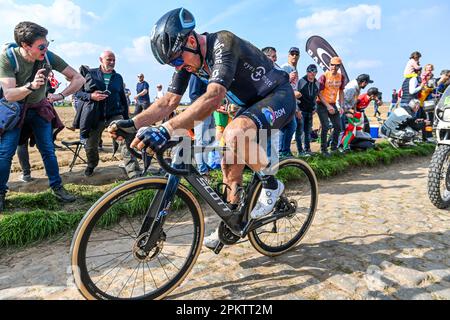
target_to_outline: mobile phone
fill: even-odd
[[[46,63],[43,65],[43,69],[45,69],[44,73],[42,74],[46,77],[44,78],[47,78],[52,70],[52,69],[51,65],[50,65]]]
[[[102,93],[100,94],[108,95],[108,96],[112,93],[108,90],[106,90],[99,93]]]

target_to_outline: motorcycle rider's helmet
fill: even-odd
[[[168,64],[180,55],[189,35],[194,29],[196,25],[195,19],[192,13],[182,7],[168,12],[158,20],[153,28],[151,36],[151,46],[153,54],[158,62],[161,64]]]

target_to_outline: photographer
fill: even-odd
[[[80,122],[80,127],[89,127],[90,129],[81,139],[85,147],[88,164],[84,174],[89,177],[94,174],[94,169],[98,166],[99,160],[99,155],[98,148],[103,132],[109,125],[113,121],[118,120],[129,119],[127,98],[125,94],[123,77],[114,70],[116,59],[114,53],[110,51],[104,51],[99,59],[101,64],[99,68],[86,70],[86,76],[87,82],[83,89],[76,93],[76,97],[80,102],[81,115]],[[133,157],[129,153],[124,144],[122,147],[122,154],[124,158],[125,168],[127,174],[130,179],[140,175],[140,171],[138,161]],[[88,126],[85,124],[89,122]]]
[[[72,202],[77,199],[67,192],[62,185],[53,139],[52,126],[62,126],[61,122],[52,106],[53,102],[64,100],[65,97],[74,93],[84,84],[84,79],[60,57],[48,51],[49,43],[47,38],[48,30],[32,22],[21,22],[15,27],[14,38],[18,47],[12,48],[0,55],[0,82],[3,89],[5,99],[10,102],[20,102],[22,109],[21,118],[16,128],[3,132],[0,141],[0,212],[4,210],[7,187],[13,157],[19,141],[22,126],[27,125],[31,126],[38,147],[43,159],[50,186],[60,202]],[[47,88],[47,77],[51,70],[47,62],[51,56],[51,67],[65,76],[70,80],[71,84],[60,93],[45,96]],[[16,63],[16,69],[11,63],[7,52],[14,54]]]

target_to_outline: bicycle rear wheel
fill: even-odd
[[[148,177],[127,182],[104,195],[87,213],[76,231],[71,248],[72,270],[75,282],[81,294],[88,299],[162,299],[179,286],[192,269],[201,250],[201,245],[204,234],[204,223],[203,214],[199,204],[191,192],[180,184],[175,197],[171,204],[156,245],[148,253],[142,250],[143,237],[137,237],[144,222],[151,226],[154,220],[144,219],[149,211],[157,211],[167,184],[167,179],[155,177]]]
[[[313,221],[318,202],[318,186],[317,179],[314,172],[307,163],[299,159],[292,158],[281,161],[278,166],[278,172],[275,177],[285,184],[285,191],[283,195],[296,209],[294,214],[281,218],[275,222],[264,226],[256,230],[249,233],[249,240],[253,247],[259,252],[264,255],[274,257],[282,254],[288,251],[294,247],[302,240]],[[260,194],[262,187],[259,183],[253,193],[253,197],[249,204],[248,216],[255,206]],[[280,200],[277,205],[281,204]]]

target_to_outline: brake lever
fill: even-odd
[[[147,175],[148,171],[150,167],[153,156],[150,156],[147,152],[147,148],[144,148],[141,152],[142,159],[144,163],[144,169],[141,175],[143,176]]]

